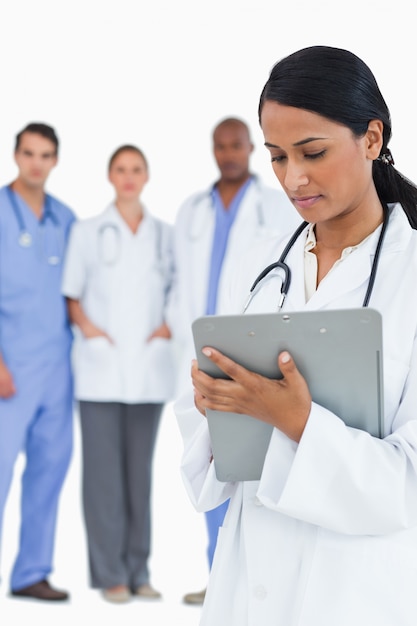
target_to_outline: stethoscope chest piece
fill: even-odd
[[[19,235],[18,242],[21,247],[26,248],[30,247],[32,244],[32,237],[30,233],[26,231],[22,231]]]

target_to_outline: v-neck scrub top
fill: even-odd
[[[73,357],[76,399],[91,401],[110,401],[130,403],[151,402],[163,402],[171,399],[174,389],[174,366],[171,340],[160,338],[147,341],[152,332],[164,322],[167,297],[171,285],[173,273],[171,226],[151,216],[146,210],[136,233],[131,231],[113,203],[101,215],[78,222],[72,230],[64,272],[62,290],[65,296],[80,301],[85,313],[92,322],[111,337],[112,343],[105,337],[86,339],[78,328],[74,328],[75,338]]]
[[[70,208],[52,196],[48,196],[48,215],[39,220],[20,195],[12,192],[22,218],[22,225],[20,225],[9,199],[7,187],[2,187],[0,191],[0,350],[7,365],[14,371],[23,363],[38,368],[40,362],[50,362],[66,357],[70,349],[72,338],[71,330],[69,325],[65,301],[61,294],[61,285],[64,253],[69,232],[76,217]],[[32,242],[30,246],[24,247],[19,242],[22,227],[30,235]],[[48,263],[48,255],[54,255],[59,259],[58,263],[52,264]]]

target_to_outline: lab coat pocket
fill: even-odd
[[[304,604],[303,615],[316,615],[318,607],[322,607],[319,621],[313,624],[335,624],[333,607],[339,607],[341,616],[337,624],[347,624],[389,626],[395,625],[410,626],[409,616],[415,613],[415,591],[417,583],[416,548],[416,531],[412,529],[408,531],[379,536],[346,536],[320,531],[320,539],[314,554],[314,560],[308,578],[308,584]],[[307,620],[301,623],[311,623]]]
[[[167,401],[173,398],[175,387],[175,364],[173,342],[168,339],[157,337],[149,342],[146,347],[146,368],[145,375],[147,383],[144,387],[147,391],[147,396],[149,396],[149,401],[161,402],[162,401]]]
[[[120,377],[118,365],[117,351],[114,345],[105,337],[96,337],[88,339],[82,338],[75,349],[74,360],[76,397],[81,399],[98,400],[117,400],[120,395]]]

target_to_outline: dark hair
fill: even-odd
[[[401,204],[412,227],[417,229],[417,187],[395,168],[388,146],[392,134],[390,113],[373,74],[367,65],[356,55],[346,50],[327,46],[314,46],[299,50],[276,63],[261,93],[258,112],[260,122],[264,101],[273,101],[281,104],[311,111],[347,126],[357,138],[364,135],[371,120],[376,119],[383,121],[383,143],[379,158],[373,162],[373,179],[379,198],[383,204],[397,202]]]
[[[133,152],[139,155],[143,160],[145,164],[147,172],[149,169],[148,162],[143,152],[137,147],[133,145],[129,144],[125,144],[116,149],[111,156],[109,160],[108,167],[109,172],[115,160],[121,153],[126,152]]]
[[[30,123],[24,128],[16,135],[15,146],[15,152],[19,149],[21,138],[24,133],[31,133],[40,135],[45,138],[49,140],[54,144],[55,148],[55,153],[58,154],[59,142],[58,138],[54,129],[50,126],[43,123],[34,122]]]

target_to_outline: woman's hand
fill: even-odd
[[[170,339],[171,337],[171,333],[170,329],[166,323],[163,323],[153,331],[151,335],[149,336],[147,340],[148,342],[157,337],[161,338]]]
[[[112,338],[103,330],[95,325],[86,314],[79,300],[68,298],[66,298],[69,318],[72,323],[78,326],[85,339],[90,339],[100,337],[105,337],[110,343],[114,343]]]
[[[278,358],[278,365],[283,376],[281,380],[270,379],[250,371],[225,356],[215,349],[206,347],[202,352],[225,373],[231,380],[215,379],[198,369],[197,361],[193,361],[191,374],[195,392],[194,393],[196,407],[204,415],[207,408],[214,410],[246,414],[271,424],[295,441],[299,441],[306,425],[311,408],[311,396],[306,382],[297,369],[295,364],[288,352],[282,352]]]
[[[88,321],[84,323],[81,329],[83,334],[86,339],[90,339],[99,337],[103,337],[107,339],[110,343],[114,343],[111,337],[104,331],[88,320]]]

